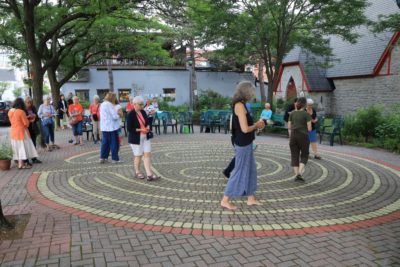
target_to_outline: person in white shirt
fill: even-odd
[[[120,127],[118,131],[118,145],[119,145],[118,149],[119,151],[119,147],[122,145],[123,139],[122,130],[123,124],[122,117],[123,119],[124,113],[122,107],[119,103],[117,99],[116,98],[114,107],[120,117],[119,121]]]
[[[118,113],[115,108],[114,104],[116,101],[116,93],[109,92],[105,97],[103,102],[100,107],[100,128],[102,132],[102,139],[100,157],[100,163],[104,163],[108,161],[108,158],[111,150],[112,163],[121,163],[118,153],[119,145],[118,136],[118,132],[120,128],[120,117]]]
[[[158,102],[157,97],[155,97],[152,99],[152,103],[154,110],[155,108],[155,112],[158,112],[159,110]]]
[[[147,117],[148,115],[148,122],[150,127],[150,131],[152,131],[152,127],[153,121],[154,116],[157,111],[154,107],[151,101],[148,99],[146,102],[146,106],[144,108],[144,112],[145,110]]]

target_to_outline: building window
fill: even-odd
[[[75,89],[75,94],[79,99],[81,101],[89,101],[89,90],[87,89],[77,89],[76,91]]]
[[[101,101],[103,101],[106,95],[109,91],[109,89],[97,89],[97,94],[99,97]]]
[[[175,88],[163,88],[163,94],[164,98],[166,98],[171,101],[174,101],[176,96],[176,93]]]
[[[129,102],[129,97],[131,93],[131,89],[120,89],[118,90],[119,94],[119,102]]]

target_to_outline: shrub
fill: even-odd
[[[170,112],[175,116],[173,117],[178,118],[179,112],[184,112],[189,111],[189,106],[188,104],[184,104],[176,106],[170,104],[169,101],[164,101],[166,100],[162,101],[161,101],[158,103],[160,112],[161,111],[166,111]]]
[[[13,151],[12,150],[11,145],[4,143],[2,144],[0,144],[0,160],[11,160],[13,155]]]
[[[230,109],[232,100],[230,97],[225,97],[218,93],[209,89],[205,91],[201,91],[199,97],[199,106],[197,110],[204,111],[210,109]]]
[[[376,129],[383,121],[383,112],[384,108],[380,105],[376,105],[371,107],[358,109],[355,115],[351,115],[346,117],[345,121],[345,125],[343,131],[344,136],[348,136],[363,137],[366,143],[372,137],[376,137]]]
[[[90,106],[90,102],[88,101],[79,101],[79,102],[82,106],[83,109],[88,109]]]
[[[385,115],[384,119],[380,125],[376,127],[376,135],[381,146],[386,149],[393,151],[400,152],[400,105],[394,107],[391,111],[386,114]]]

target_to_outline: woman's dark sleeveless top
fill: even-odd
[[[255,134],[254,131],[249,133],[243,133],[241,129],[238,116],[236,115],[234,111],[234,106],[232,112],[233,116],[232,117],[232,127],[233,141],[235,145],[242,146],[246,146],[252,143],[255,138]],[[246,114],[247,122],[248,126],[250,126],[254,123],[249,111],[248,110]]]

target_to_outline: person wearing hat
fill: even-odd
[[[311,149],[314,155],[314,158],[317,159],[321,159],[321,156],[318,154],[317,149],[317,139],[316,124],[318,121],[317,115],[315,110],[313,107],[314,101],[310,98],[308,98],[307,101],[307,105],[306,109],[307,113],[311,116],[312,120],[311,119],[312,125],[312,129],[313,130],[309,131],[309,138],[311,146]]]

